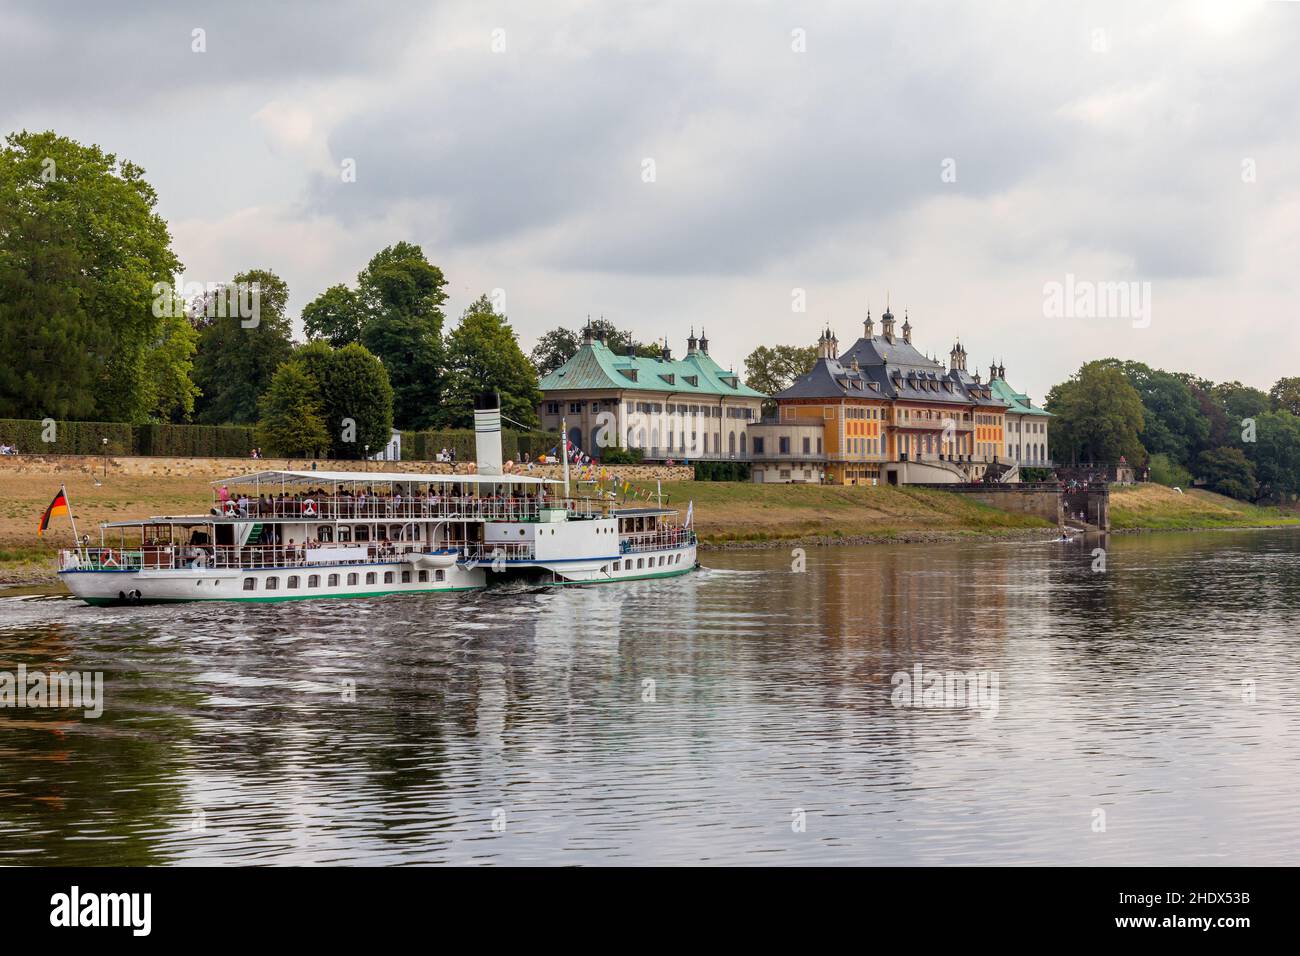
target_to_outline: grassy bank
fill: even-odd
[[[1183,530],[1288,526],[1300,525],[1300,512],[1274,507],[1254,505],[1205,491],[1191,489],[1181,492],[1159,485],[1147,484],[1112,488],[1110,510],[1112,530]]]
[[[695,482],[665,482],[663,488],[673,507],[685,509],[689,500],[695,500],[696,529],[702,541],[711,544],[748,543],[811,538],[900,538],[940,535],[994,534],[1052,527],[1048,522],[1031,516],[1001,511],[958,495],[929,489],[887,486],[861,487]]]

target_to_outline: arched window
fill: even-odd
[[[740,438],[740,453],[743,458],[747,455],[747,437],[745,433],[741,433]]]
[[[736,435],[734,431],[729,433],[728,447],[729,455],[734,457],[736,452]]]
[[[580,448],[582,444],[582,434],[580,428],[575,427],[570,429],[569,434],[569,439],[572,443],[574,445]]]

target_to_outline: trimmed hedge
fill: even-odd
[[[696,481],[733,482],[748,482],[751,478],[751,471],[750,464],[746,462],[730,461],[695,461],[694,466],[694,477]]]
[[[0,419],[0,442],[15,447],[20,454],[117,455],[128,455],[134,452],[133,427],[127,423],[115,423],[39,420]]]
[[[248,426],[216,426],[155,424],[136,426],[136,454],[146,456],[177,457],[231,457],[248,458],[255,446],[254,429]]]

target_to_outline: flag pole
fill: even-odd
[[[568,445],[567,418],[562,418],[561,426],[562,430],[561,441],[561,447],[563,462],[564,495],[566,499],[570,497],[569,451]]]
[[[75,518],[71,504],[66,491],[66,485],[61,483],[61,492],[67,505],[68,513],[74,536],[74,549],[80,554],[81,547],[80,541],[75,522]]]

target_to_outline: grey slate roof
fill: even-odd
[[[821,398],[869,398],[1005,408],[1007,404],[989,389],[988,383],[978,383],[967,371],[951,370],[925,356],[909,343],[897,338],[891,342],[881,336],[859,338],[839,359],[819,358],[811,371],[773,397],[777,399]],[[858,369],[852,367],[856,358]]]

